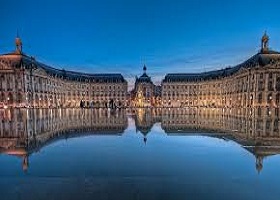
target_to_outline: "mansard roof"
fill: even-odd
[[[215,79],[221,78],[232,75],[239,71],[241,69],[247,69],[255,67],[262,67],[269,64],[273,63],[280,62],[280,53],[275,51],[269,50],[267,51],[261,51],[242,63],[233,67],[229,67],[224,69],[210,71],[206,72],[198,73],[170,73],[166,75],[163,81],[164,82],[186,82],[184,81],[191,82]]]
[[[136,79],[135,84],[140,83],[149,83],[153,84],[153,83],[150,76],[148,76],[146,72],[147,70],[147,68],[145,64],[143,67],[143,74],[138,78],[137,76]]]
[[[152,83],[151,77],[150,77],[145,73],[144,73],[138,78],[136,78],[136,83]]]
[[[77,72],[62,69],[58,69],[47,65],[37,61],[33,58],[22,53],[14,52],[6,54],[0,55],[0,62],[2,60],[6,62],[10,65],[18,68],[22,66],[27,69],[35,69],[40,68],[44,70],[47,74],[65,79],[72,80],[84,81],[103,82],[126,82],[126,81],[122,75],[117,73],[104,73],[96,74]]]

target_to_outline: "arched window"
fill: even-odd
[[[271,81],[269,81],[268,84],[268,89],[269,91],[273,91],[274,90],[273,86],[273,82]]]
[[[37,94],[35,96],[35,102],[38,106],[39,102],[39,98]]]
[[[280,77],[277,77],[276,84],[276,90],[279,91],[280,91]]]
[[[21,93],[18,93],[17,96],[17,101],[18,103],[22,103],[23,99],[23,97]]]
[[[276,104],[279,104],[280,97],[280,93],[277,93],[276,96]]]
[[[262,102],[262,93],[259,93],[258,98],[258,103],[261,104]]]

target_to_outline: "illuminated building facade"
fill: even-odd
[[[17,36],[16,41],[16,50],[11,53],[0,55],[0,107],[31,107],[40,108],[75,107],[79,107],[82,102],[85,107],[107,107],[111,101],[118,107],[122,107],[126,105],[127,82],[121,74],[89,74],[76,72],[53,68],[37,61],[32,57],[25,55],[22,50],[22,41]]]
[[[143,74],[139,77],[136,77],[134,89],[130,92],[132,97],[131,103],[133,107],[152,107],[160,106],[161,100],[160,102],[161,95],[160,91],[161,87],[156,85],[152,82],[151,77],[147,75],[146,70],[147,72],[147,68],[144,64],[143,70]]]
[[[175,74],[167,74],[162,82],[162,106],[165,107],[260,107],[279,107],[280,93],[280,53],[269,49],[268,46],[269,37],[265,33],[261,41],[261,51],[243,63],[236,66],[214,71],[192,74],[183,73]]]
[[[121,74],[92,74],[82,73],[53,68],[37,61],[32,57],[25,55],[22,51],[22,44],[20,38],[16,37],[16,50],[11,53],[0,55],[0,107],[30,107],[39,108],[78,107],[82,105],[86,107],[118,107],[208,107],[236,108],[257,107],[267,107],[279,109],[280,95],[280,53],[272,50],[268,48],[269,36],[265,33],[261,40],[261,50],[246,61],[234,67],[229,67],[224,69],[200,73],[188,73],[167,74],[163,80],[161,86],[157,86],[152,82],[151,77],[147,75],[147,67],[143,66],[143,73],[140,77],[136,77],[134,88],[129,94],[127,93],[128,83]]]

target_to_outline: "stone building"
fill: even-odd
[[[53,68],[37,61],[34,57],[30,57],[23,53],[21,40],[17,37],[15,42],[16,44],[16,50],[11,53],[0,55],[0,107],[33,107],[37,108],[58,107],[79,107],[82,101],[84,106],[97,107],[104,107],[108,106],[110,102],[120,107],[125,106],[127,89],[127,82],[121,74],[94,74],[82,73]]]
[[[167,74],[162,82],[161,86],[157,86],[152,82],[151,77],[147,75],[147,67],[143,66],[143,73],[140,77],[136,77],[134,88],[131,93],[127,95],[128,84],[121,74],[94,74],[82,73],[61,69],[57,69],[46,65],[23,53],[22,48],[22,43],[19,37],[16,38],[16,50],[11,53],[0,55],[0,107],[32,107],[37,108],[78,107],[82,104],[86,107],[109,107],[113,106],[122,107],[129,105],[133,107],[224,107],[230,108],[261,107],[265,107],[276,108],[275,112],[279,112],[280,91],[280,53],[272,50],[268,47],[269,37],[265,32],[261,40],[261,50],[256,54],[244,62],[236,66],[218,70],[200,73],[187,73]]]
[[[234,67],[229,67],[224,69],[200,73],[189,73],[167,74],[162,82],[162,103],[163,107],[260,107],[273,107],[278,108],[280,98],[280,53],[272,50],[268,48],[269,37],[265,33],[262,38],[261,43],[261,49],[258,53],[242,63]]]
[[[156,86],[152,81],[150,76],[147,75],[146,70],[147,72],[147,68],[144,64],[143,70],[143,74],[139,77],[136,77],[134,89],[131,91],[132,101],[132,103],[131,101],[133,107],[147,107],[156,106],[160,105],[160,96],[161,98],[160,90],[160,86]]]

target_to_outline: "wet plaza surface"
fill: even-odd
[[[280,199],[279,185],[280,181],[280,127],[279,118],[267,109],[258,109],[178,108],[174,109],[128,109],[115,110],[99,109],[26,109],[0,110],[0,195],[2,200],[17,199],[68,199],[144,199],[148,200],[167,199],[267,199],[276,200]]]

